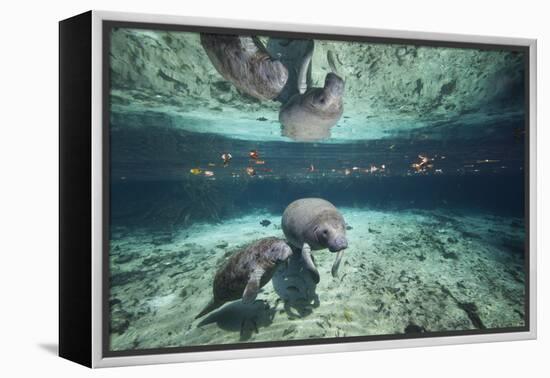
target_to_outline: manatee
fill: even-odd
[[[224,303],[242,298],[244,303],[252,303],[256,297],[260,288],[266,285],[271,279],[279,262],[286,262],[288,258],[292,255],[292,250],[284,240],[273,237],[268,237],[256,241],[252,243],[233,254],[217,272],[214,277],[213,290],[213,298],[209,303],[195,318],[199,318],[223,305]]]
[[[314,40],[310,39],[269,38],[267,44],[267,48],[271,54],[284,64],[288,71],[288,79],[285,86],[277,98],[275,99],[283,104],[287,102],[290,98],[298,92],[298,79],[303,63],[305,55],[313,48]],[[306,81],[306,85],[310,85],[312,81],[311,76],[311,65],[309,65],[307,71],[301,74],[306,76],[301,79]]]
[[[331,72],[326,75],[323,88],[316,87],[308,88],[307,79],[313,53],[313,44],[305,56],[298,77],[298,92],[294,95],[280,108],[279,119],[282,126],[282,134],[298,141],[315,141],[330,138],[330,129],[339,121],[343,113],[343,97],[345,86],[343,79],[336,72]],[[327,57],[332,70],[335,70],[332,54],[330,50]]]
[[[294,247],[300,250],[306,266],[308,270],[312,273],[317,284],[319,281],[319,274],[311,255],[311,251],[320,250],[328,248],[330,252],[338,253],[332,267],[332,275],[336,278],[344,250],[348,245],[346,234],[346,225],[343,217],[333,204],[323,199],[317,198],[304,198],[292,202],[285,210],[282,217],[282,228],[288,242]]]
[[[288,78],[288,71],[284,64],[273,58],[259,39],[253,36],[244,36],[201,33],[200,38],[202,45],[214,67],[224,78],[232,83],[238,90],[259,100],[271,100],[278,96],[285,86]]]

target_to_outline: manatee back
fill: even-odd
[[[270,100],[275,98],[284,87],[288,78],[288,71],[282,63],[272,58],[260,41],[252,37],[201,33],[200,37],[201,43],[215,69],[226,79],[241,91],[260,100]]]
[[[275,243],[282,240],[274,237],[268,237],[256,241],[250,244],[233,254],[229,259],[218,271],[215,276],[214,283],[214,298],[219,301],[229,301],[236,300],[242,297],[245,288],[248,282],[251,273],[259,266],[263,268],[266,272],[262,278],[260,287],[263,287],[271,278],[273,267],[266,254],[267,250]]]

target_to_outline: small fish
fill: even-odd
[[[359,170],[359,167],[355,166],[351,168],[353,169],[351,170],[355,171]]]
[[[214,176],[214,172],[212,171],[204,171],[204,175],[208,177],[210,177]]]
[[[350,175],[351,174],[351,170],[346,168],[344,171],[345,175]]]
[[[249,157],[254,160],[259,159],[259,154],[257,150],[251,150],[249,153]]]
[[[269,120],[265,117],[262,116],[256,119],[259,121],[265,121]]]
[[[260,223],[263,227],[267,227],[272,223],[269,220],[265,219],[261,221]]]
[[[208,163],[208,166],[210,167],[214,167],[217,166],[213,163]]]
[[[500,160],[489,159],[485,159],[483,160],[476,160],[476,163],[480,164],[489,163],[496,163],[500,161]]]
[[[261,165],[265,164],[265,161],[263,160],[256,160],[255,162],[256,164]]]
[[[192,168],[191,170],[190,168],[190,173],[194,175],[198,175],[202,173],[202,170],[199,168]]]
[[[255,169],[251,167],[247,167],[246,169],[246,173],[250,176],[255,176],[256,174],[256,173]]]
[[[315,170],[315,168],[313,164],[312,163],[308,169],[309,172],[314,172]]]

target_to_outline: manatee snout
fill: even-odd
[[[345,235],[345,230],[337,224],[331,224],[317,227],[314,232],[315,236],[318,246],[324,248],[328,248],[330,252],[338,252],[347,248],[348,244],[347,239]]]
[[[343,250],[347,248],[348,246],[347,238],[343,235],[339,235],[334,238],[328,242],[328,248],[330,252],[338,252]]]

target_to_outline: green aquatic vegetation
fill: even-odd
[[[343,315],[345,320],[348,322],[352,322],[353,320],[353,315],[352,311],[348,309],[344,309]]]
[[[234,200],[244,191],[247,185],[245,181],[234,182],[232,185],[226,185],[219,181],[209,180],[205,180],[201,177],[192,177],[183,182],[182,188],[185,198],[184,205],[180,210],[180,215],[177,219],[184,220],[183,225],[186,226],[199,219],[203,219],[216,222],[221,222],[224,217],[229,214],[234,214],[237,210],[234,204]]]

